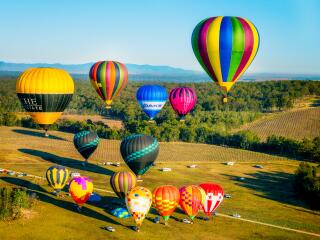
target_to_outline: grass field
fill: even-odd
[[[217,212],[229,215],[233,213],[239,213],[243,218],[320,234],[320,212],[309,210],[307,205],[295,197],[292,187],[293,174],[300,161],[270,155],[235,149],[201,144],[169,143],[161,143],[157,165],[144,175],[142,185],[152,189],[156,186],[163,184],[172,184],[179,187],[188,184],[196,184],[207,181],[215,182],[221,185],[227,193],[232,195],[232,199],[225,199]],[[0,222],[0,239],[144,239],[317,239],[316,237],[304,234],[218,216],[209,222],[197,219],[193,225],[189,225],[178,222],[185,216],[178,208],[169,222],[169,227],[162,224],[155,224],[148,218],[153,218],[157,215],[153,208],[145,221],[139,234],[129,228],[134,224],[132,219],[123,220],[113,217],[104,208],[116,197],[111,193],[96,191],[103,196],[101,204],[86,204],[81,215],[74,210],[74,205],[70,197],[57,198],[50,193],[50,189],[45,181],[28,177],[21,178],[0,174],[0,186],[7,185],[24,186],[37,193],[39,201],[29,219],[22,219],[10,222]],[[51,132],[50,138],[44,138],[42,132],[37,130],[14,127],[0,127],[0,168],[6,168],[25,172],[39,176],[44,176],[46,169],[55,163],[63,164],[73,171],[78,171],[92,179],[96,188],[112,191],[109,185],[109,177],[113,172],[127,169],[119,153],[119,141],[112,141],[102,139],[97,150],[90,160],[90,164],[85,169],[81,164],[81,156],[74,150],[71,133]],[[102,166],[98,164],[107,161],[121,161],[121,167]],[[117,232],[111,233],[100,228],[104,226],[113,226]],[[157,169],[161,167],[171,167],[173,172],[162,172]],[[190,169],[185,166],[191,163],[196,163],[200,168]],[[235,166],[227,166],[222,163],[226,161],[235,161]],[[261,169],[253,168],[254,164],[261,164],[265,167]],[[240,177],[246,178],[240,181]]]
[[[320,107],[306,107],[302,108],[296,108],[292,110],[283,112],[268,114],[264,117],[258,120],[243,126],[237,130],[249,130],[256,133],[261,139],[265,140],[269,136],[273,135],[282,136],[294,139],[300,140],[304,138],[309,138],[313,139],[315,137],[320,136]]]

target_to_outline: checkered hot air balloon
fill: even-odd
[[[72,197],[76,204],[80,207],[88,200],[93,190],[93,184],[91,180],[87,177],[83,176],[79,177],[75,177],[70,181],[69,186],[69,191]]]
[[[114,61],[99,61],[94,64],[91,68],[89,74],[90,80],[92,85],[102,100],[104,100],[106,104],[106,108],[111,108],[111,105],[114,98],[119,95],[122,90],[126,85],[128,80],[128,72],[124,64]]]
[[[126,204],[127,208],[132,215],[137,226],[138,230],[149,211],[152,203],[152,194],[150,190],[144,187],[142,187],[138,186],[134,188],[127,194],[126,199]]]
[[[223,90],[227,93],[246,70],[252,62],[255,57],[259,47],[259,35],[255,26],[249,20],[239,17],[219,16],[217,17],[210,17],[200,22],[195,28],[192,34],[192,48],[197,59],[202,67],[211,78]],[[223,101],[227,101],[226,97]]]
[[[168,220],[175,210],[179,203],[180,195],[179,191],[175,186],[167,185],[163,185],[165,186],[160,186],[154,189],[153,192],[152,196],[153,200],[153,205],[157,210],[160,216],[161,215],[164,219],[166,225]]]
[[[190,186],[185,186],[179,189],[180,193],[180,205],[183,211],[189,216],[192,221],[198,213],[201,207],[202,203],[202,195],[200,190],[198,186],[192,185]]]
[[[46,172],[46,178],[48,182],[48,183],[55,191],[57,193],[62,189],[63,189],[66,184],[67,184],[69,177],[69,170],[65,167],[57,165],[55,166],[50,166]]]
[[[224,191],[223,191],[222,187],[217,184],[211,183],[203,183],[199,185],[206,193],[206,200],[203,205],[203,210],[206,215],[210,216],[218,207],[221,203],[223,199],[224,195]]]

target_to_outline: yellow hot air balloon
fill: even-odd
[[[16,93],[24,109],[30,114],[34,121],[47,131],[49,126],[55,122],[60,116],[71,100],[74,92],[74,82],[70,75],[64,70],[52,68],[29,68],[19,76],[16,83]]]

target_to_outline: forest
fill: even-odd
[[[320,137],[299,141],[276,136],[269,136],[267,140],[263,141],[254,133],[247,131],[233,133],[229,131],[260,118],[265,113],[287,110],[293,108],[296,101],[306,96],[320,96],[320,81],[286,81],[240,82],[236,84],[228,96],[228,104],[222,103],[222,96],[218,87],[212,82],[186,84],[195,89],[198,97],[196,106],[184,121],[180,121],[168,102],[155,119],[155,123],[150,123],[135,99],[136,90],[142,85],[152,83],[140,82],[130,82],[117,98],[115,99],[111,110],[106,110],[104,104],[88,81],[76,79],[75,84],[76,88],[74,96],[65,113],[74,114],[88,115],[88,120],[83,122],[68,120],[59,121],[50,128],[74,133],[81,130],[88,129],[95,130],[101,138],[120,139],[127,135],[135,133],[142,133],[152,135],[160,141],[180,141],[212,144],[272,153],[312,160],[320,161]],[[27,127],[38,127],[28,118],[19,119],[14,113],[23,111],[15,92],[15,77],[2,77],[1,81],[0,96],[0,124],[8,126],[17,125]],[[123,129],[111,129],[102,122],[91,122],[90,115],[101,115],[107,118],[122,120],[123,124]],[[165,86],[168,92],[174,87],[184,85],[175,83],[163,83],[155,82],[154,84]]]

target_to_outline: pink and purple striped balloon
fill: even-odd
[[[175,111],[180,117],[183,117],[191,111],[195,105],[197,100],[197,97],[194,89],[186,87],[176,87],[178,88],[173,88],[170,92],[169,96],[169,100],[172,107]]]

